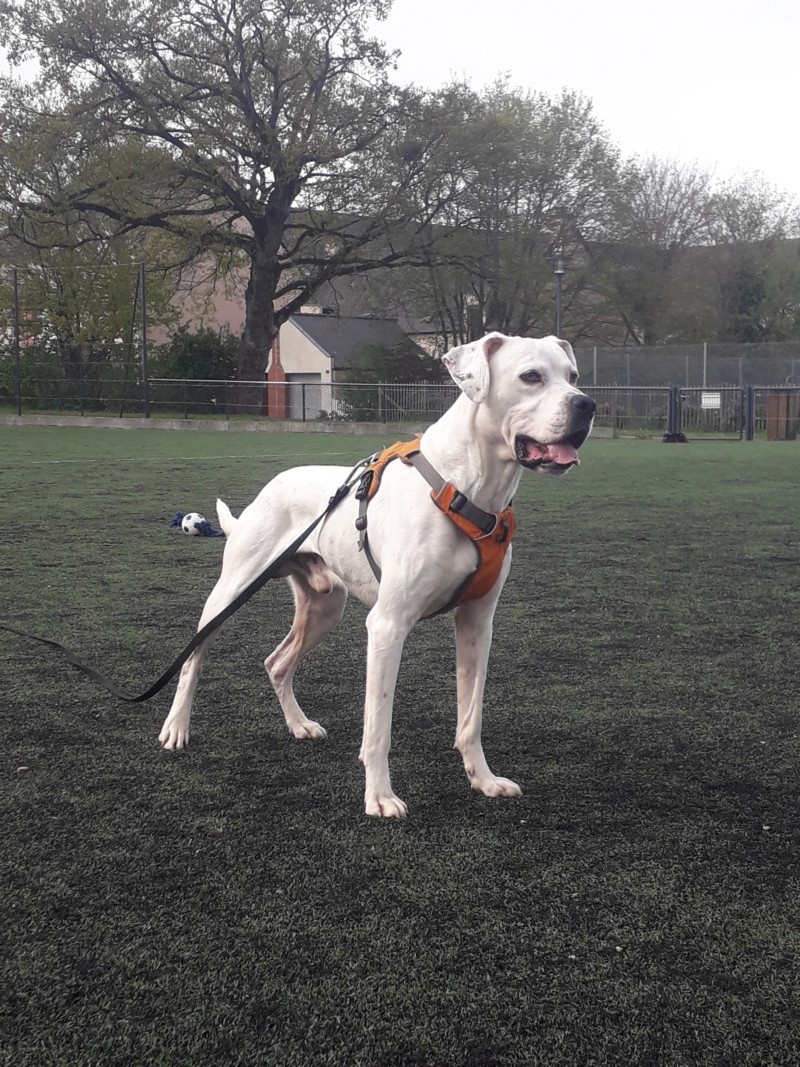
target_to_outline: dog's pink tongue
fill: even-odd
[[[577,451],[572,445],[563,442],[548,445],[547,450],[550,460],[560,465],[567,465],[572,464],[579,465],[580,462]]]

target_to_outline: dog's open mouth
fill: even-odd
[[[580,463],[577,450],[583,442],[585,435],[578,440],[580,435],[574,435],[569,439],[560,442],[548,444],[542,444],[524,435],[518,435],[515,439],[515,447],[516,457],[519,463],[529,469],[536,469],[546,467],[555,470],[565,470]]]

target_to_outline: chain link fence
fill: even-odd
[[[662,345],[656,346],[575,348],[582,385],[630,387],[650,387],[676,385],[687,388],[704,388],[800,385],[800,342],[770,342],[758,344],[728,343],[702,343],[690,345]]]
[[[102,359],[77,357],[69,361],[59,358],[55,352],[27,349],[22,352],[18,361],[0,357],[0,409],[18,408],[18,413],[48,412],[86,415],[92,413],[117,416],[141,414],[143,409],[143,389],[137,363],[129,357],[129,346],[121,343],[105,347]]]

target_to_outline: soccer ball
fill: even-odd
[[[181,527],[183,532],[188,535],[200,535],[202,532],[201,528],[206,522],[205,517],[199,513],[192,512],[184,515],[181,521]]]

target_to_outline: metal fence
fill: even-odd
[[[0,357],[0,407],[16,407],[19,414],[46,411],[84,414],[97,413],[113,415],[140,414],[143,409],[143,391],[136,361],[129,358],[129,345],[109,346],[107,359],[73,362],[58,360],[54,355],[25,352],[19,361]]]
[[[676,388],[673,392],[673,404],[675,408],[673,416],[673,432],[680,432],[689,437],[740,440],[748,431],[746,401],[747,391],[736,387],[722,387],[714,390],[694,388]]]
[[[179,414],[182,418],[219,416],[228,418],[244,415],[254,415],[307,422],[315,421],[374,422],[434,421],[453,403],[460,390],[454,385],[426,383],[412,384],[390,383],[374,384],[324,383],[300,381],[277,383],[199,380],[149,379],[149,407],[152,414]]]
[[[800,342],[767,342],[758,344],[702,342],[690,345],[676,345],[576,348],[575,352],[584,385],[631,387],[653,387],[675,385],[685,388],[704,388],[800,385]]]
[[[794,439],[800,432],[800,386],[772,387],[723,387],[716,389],[689,388],[672,386],[659,388],[631,387],[586,387],[585,391],[598,402],[594,425],[610,428],[615,434],[634,436],[657,436],[680,433],[689,439],[706,441],[747,440],[763,435],[772,440]]]
[[[597,387],[591,386],[584,389],[597,403],[595,425],[610,428],[625,434],[660,435],[668,431],[670,424],[670,387],[649,388],[643,387]]]
[[[435,421],[460,394],[455,384],[363,384],[173,379],[141,379],[135,362],[114,358],[72,366],[25,359],[17,377],[12,366],[0,358],[0,410],[24,414],[40,412],[205,419],[263,418],[306,422],[429,423]],[[653,436],[679,432],[701,440],[749,439],[758,435],[794,437],[800,403],[800,386],[678,386],[583,385],[597,403],[596,425],[620,435]],[[780,410],[779,397],[786,398]]]

